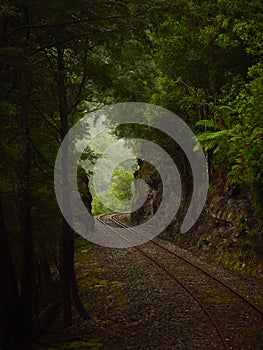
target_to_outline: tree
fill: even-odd
[[[0,308],[0,329],[1,331],[0,336],[1,342],[0,344],[2,349],[12,349],[17,348],[18,344],[18,319],[17,315],[18,299],[17,283],[14,269],[13,260],[11,254],[10,244],[6,230],[5,221],[3,210],[2,201],[2,195],[0,192],[0,245],[1,269],[0,294],[1,305]]]

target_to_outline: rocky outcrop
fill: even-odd
[[[260,227],[253,213],[253,205],[251,193],[246,185],[239,183],[229,183],[222,177],[211,181],[206,205],[200,217],[192,229],[185,234],[180,234],[180,227],[190,202],[191,198],[191,190],[189,194],[183,191],[183,196],[180,208],[173,221],[161,235],[165,239],[172,241],[184,248],[192,251],[196,254],[207,258],[230,268],[242,270],[251,274],[261,274],[263,263],[263,246]],[[149,187],[149,193],[148,198],[144,205],[138,210],[131,214],[134,225],[147,221],[156,211],[162,199],[162,186],[161,179],[151,165],[146,162],[140,162],[140,169],[136,172],[135,177],[145,180]],[[191,188],[191,184],[187,187]]]

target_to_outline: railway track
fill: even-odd
[[[178,278],[178,274],[166,266],[160,259],[156,259],[155,255],[146,250],[146,244],[133,247],[149,260],[161,269],[171,278],[177,283],[196,301],[207,317],[214,328],[222,344],[225,349],[233,349],[228,344],[226,340],[227,338],[229,340],[222,330],[214,314],[213,310],[204,303],[202,296],[198,296],[196,291],[183,280]],[[194,268],[197,272],[202,274],[214,282],[220,285],[220,287],[226,290],[245,304],[261,317],[263,316],[263,311],[253,302],[229,285],[210,272],[186,258],[164,246],[155,240],[147,241],[147,246],[151,244],[161,250],[173,259],[178,259],[189,267]],[[132,228],[118,219],[120,214],[103,214],[98,217],[99,221],[104,224],[117,234],[130,243],[128,239],[120,234],[114,227],[120,227],[126,229],[134,235],[138,234],[135,229]]]
[[[186,258],[176,253],[165,247],[153,239],[151,242],[152,243],[173,256],[183,261],[197,270],[200,271],[206,275],[210,278],[217,282],[222,286],[229,290],[232,293],[242,300],[262,316],[263,316],[263,310],[260,309],[256,304],[240,293],[228,284],[209,272],[205,269]],[[112,220],[116,223],[124,228],[126,228],[134,234],[136,233],[136,231],[116,218],[119,214],[112,214],[111,216],[111,220]]]

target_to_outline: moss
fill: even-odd
[[[90,251],[87,249],[83,249],[79,252],[82,253],[88,253]]]
[[[61,345],[56,346],[56,348],[52,347],[47,347],[39,349],[41,350],[85,350],[97,350],[101,349],[102,345],[103,345],[100,340],[101,339],[92,339],[89,341],[77,341],[60,344]]]
[[[82,289],[89,289],[100,288],[110,284],[110,281],[102,279],[99,279],[95,277],[88,276],[88,273],[84,273],[81,277],[79,281],[79,287]]]
[[[218,262],[225,267],[232,270],[236,270],[251,276],[256,276],[262,267],[262,250],[263,252],[262,239],[261,234],[258,229],[254,229],[249,227],[249,223],[247,218],[243,216],[239,216],[233,227],[233,231],[229,232],[230,233],[228,237],[226,237],[224,246],[223,246],[218,258]]]
[[[233,297],[227,296],[222,296],[218,295],[218,291],[215,289],[206,289],[205,291],[207,292],[208,296],[208,300],[210,300],[212,302],[219,304],[229,304],[233,299]]]
[[[130,301],[130,299],[128,295],[124,294],[120,294],[117,296],[117,300],[116,301],[119,306],[123,306],[129,303]]]
[[[119,281],[112,281],[111,284],[112,287],[118,287],[116,288],[123,286],[123,283]]]

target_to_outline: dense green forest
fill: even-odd
[[[60,144],[70,128],[82,117],[90,111],[113,103],[131,101],[145,102],[162,106],[175,113],[187,123],[198,136],[208,159],[211,191],[220,185],[244,187],[251,201],[251,214],[240,216],[237,224],[245,236],[248,247],[260,247],[263,215],[263,5],[261,0],[181,0],[177,1],[159,0],[144,1],[128,0],[58,1],[3,0],[0,5],[0,77],[1,81],[0,102],[1,123],[0,224],[0,257],[1,263],[0,298],[1,349],[32,349],[32,338],[51,323],[53,316],[62,312],[65,328],[72,324],[72,300],[82,318],[88,317],[79,296],[74,266],[74,234],[60,213],[54,193],[53,172],[56,155]],[[115,173],[114,190],[121,199],[129,198],[132,173],[120,167]],[[138,135],[138,130],[128,128],[115,133],[125,138]],[[148,130],[140,131],[140,135],[161,143],[160,137]],[[94,214],[104,210],[99,201],[94,201]],[[176,154],[177,148],[168,143],[167,148]]]

